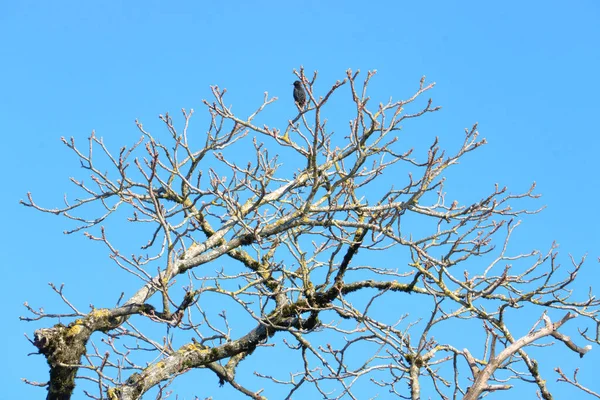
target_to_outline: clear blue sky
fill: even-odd
[[[73,192],[67,177],[85,177],[77,163],[60,142],[60,136],[73,136],[82,144],[93,128],[114,149],[138,139],[134,118],[156,128],[158,114],[170,111],[175,114],[183,107],[202,112],[201,99],[209,97],[209,84],[228,88],[234,110],[249,110],[261,102],[264,90],[280,98],[277,109],[290,114],[292,69],[303,65],[307,71],[319,70],[322,89],[344,76],[345,69],[378,70],[373,86],[373,96],[401,98],[415,88],[422,74],[438,84],[431,94],[435,103],[445,107],[425,124],[413,123],[412,128],[442,137],[442,145],[456,146],[464,129],[476,122],[489,144],[465,161],[453,184],[462,195],[478,197],[497,182],[519,192],[536,180],[545,212],[526,219],[516,239],[520,248],[547,249],[554,239],[560,244],[562,262],[567,265],[569,252],[577,258],[589,253],[588,266],[581,289],[590,284],[600,291],[598,214],[593,203],[600,197],[598,170],[599,131],[597,98],[600,91],[600,3],[592,0],[572,2],[398,1],[234,1],[230,2],[158,1],[33,1],[4,1],[0,21],[1,63],[0,115],[2,136],[0,164],[3,192],[0,203],[5,212],[0,237],[3,288],[0,297],[5,310],[1,335],[4,346],[1,399],[43,397],[42,390],[24,386],[19,379],[47,380],[47,367],[42,356],[25,356],[35,350],[22,336],[40,325],[18,322],[18,315],[24,315],[23,301],[52,312],[60,304],[46,283],[66,283],[68,295],[84,309],[91,303],[106,306],[103,285],[109,285],[112,268],[103,248],[78,235],[64,236],[61,232],[70,226],[64,219],[40,214],[17,204],[31,190],[42,205],[59,206],[64,192]],[[582,360],[571,360],[569,366],[581,366],[583,379],[600,391],[599,382],[591,379],[600,361],[600,348],[596,348]],[[177,391],[188,400],[192,394],[209,395],[179,384]],[[574,393],[565,386],[551,384],[558,398]],[[540,352],[540,362],[559,365],[550,352]],[[484,179],[475,188],[460,176]],[[532,388],[521,396],[535,398]],[[547,373],[545,378],[553,382],[557,376]],[[225,398],[216,390],[214,399]]]

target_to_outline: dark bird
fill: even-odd
[[[294,100],[298,106],[302,109],[303,109],[306,103],[306,94],[303,87],[301,82],[300,81],[296,81],[293,83],[294,87],[293,94]]]

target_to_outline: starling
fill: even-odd
[[[303,87],[300,81],[296,81],[293,83],[294,87],[293,94],[294,100],[298,106],[302,109],[303,109],[306,103],[306,95]]]

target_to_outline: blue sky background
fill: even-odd
[[[89,303],[109,307],[115,300],[110,291],[112,266],[103,248],[78,235],[64,236],[61,232],[70,227],[68,221],[21,207],[18,202],[30,190],[42,206],[60,206],[64,192],[74,193],[67,177],[85,175],[59,138],[74,136],[82,145],[93,128],[114,149],[134,142],[139,136],[133,121],[137,118],[152,129],[160,126],[157,115],[169,110],[175,116],[182,107],[195,109],[203,119],[201,99],[210,97],[209,84],[228,88],[228,102],[243,114],[260,104],[265,90],[279,98],[271,114],[284,121],[295,111],[291,98],[292,69],[303,65],[308,72],[318,70],[321,91],[345,76],[345,69],[378,70],[371,92],[379,101],[411,95],[422,75],[438,84],[430,94],[443,110],[409,126],[415,135],[440,136],[442,146],[456,148],[463,137],[463,129],[479,121],[479,130],[490,144],[468,156],[456,172],[451,172],[449,183],[459,198],[477,198],[499,183],[517,192],[526,190],[534,180],[543,196],[536,205],[548,207],[541,215],[527,217],[514,239],[518,249],[547,249],[554,239],[560,244],[562,263],[569,264],[568,253],[578,258],[588,253],[588,264],[581,280],[581,291],[591,285],[600,290],[598,214],[594,205],[600,195],[597,154],[600,147],[597,98],[600,88],[600,4],[596,1],[495,2],[438,0],[429,2],[383,1],[372,3],[353,1],[257,1],[207,2],[111,1],[101,2],[55,1],[51,2],[5,1],[0,18],[1,63],[0,115],[2,136],[0,166],[3,188],[0,204],[5,211],[0,237],[3,288],[0,297],[5,310],[1,332],[4,364],[0,399],[43,397],[43,390],[25,386],[19,379],[47,380],[47,367],[42,356],[25,356],[35,350],[24,337],[40,325],[17,321],[25,312],[23,302],[55,312],[61,305],[46,283],[65,283],[69,297],[85,310]],[[556,359],[552,351],[539,351],[538,361],[548,364],[545,376],[558,399],[575,393],[565,384],[555,384],[552,368],[564,362],[573,368],[581,367],[581,381],[600,391],[598,381],[592,378],[600,359],[600,348],[596,348],[583,359],[564,351],[568,360]],[[226,389],[204,392],[188,377],[174,387],[183,399],[212,395],[216,399],[225,398]],[[510,394],[516,398],[535,398],[533,388]],[[203,372],[212,384],[217,379]],[[489,398],[505,398],[506,392]]]

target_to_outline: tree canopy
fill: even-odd
[[[250,115],[237,115],[226,102],[226,89],[211,87],[213,99],[203,101],[208,127],[204,131],[190,128],[194,110],[183,110],[181,119],[160,115],[168,136],[163,141],[137,121],[141,139],[113,155],[104,140],[92,133],[85,147],[63,138],[92,180],[72,179],[81,196],[59,208],[46,208],[29,195],[24,205],[73,220],[78,224],[67,233],[79,232],[105,246],[115,266],[140,280],[136,290],[125,289],[115,305],[84,311],[70,302],[62,287],[52,286],[72,311],[58,315],[28,306],[27,320],[60,319],[60,323],[37,330],[32,341],[49,365],[48,399],[71,399],[77,378],[94,384],[84,388],[89,398],[137,399],[153,389],[157,398],[167,398],[170,384],[180,375],[199,369],[210,370],[221,385],[229,385],[250,398],[363,398],[356,390],[414,399],[425,397],[477,399],[489,392],[510,390],[516,384],[528,384],[542,399],[552,399],[551,391],[529,349],[537,345],[550,346],[540,351],[574,352],[582,357],[598,342],[598,301],[594,295],[571,290],[584,261],[573,259],[567,269],[559,265],[554,246],[546,251],[513,252],[508,244],[521,215],[539,212],[534,189],[515,194],[497,184],[471,202],[446,193],[444,174],[485,143],[475,125],[466,130],[455,151],[443,150],[437,136],[425,148],[411,147],[401,134],[415,126],[416,120],[441,109],[427,97],[434,85],[422,78],[413,93],[402,99],[372,105],[367,90],[375,71],[364,75],[348,70],[345,77],[326,88],[302,70],[294,71],[306,94],[306,106],[284,124],[257,122],[276,99],[267,95]],[[111,228],[138,225],[140,234],[121,244],[111,238]],[[354,115],[345,129],[339,122],[331,129],[328,120],[339,118],[341,107]],[[525,312],[534,313],[538,321],[525,328],[511,316]],[[557,378],[599,397],[559,369]],[[569,324],[578,327],[579,335],[572,337],[562,332]],[[260,360],[252,364],[255,380],[244,367],[253,357]],[[136,244],[141,249],[132,255],[120,249]],[[469,347],[462,347],[466,335],[472,336]]]

